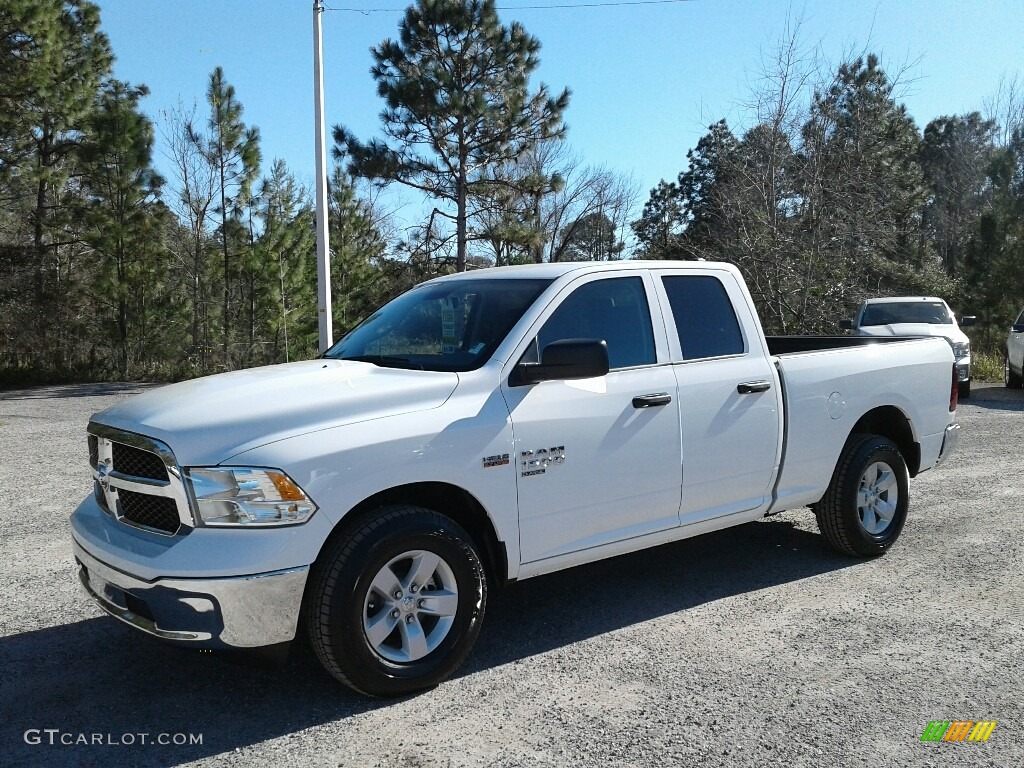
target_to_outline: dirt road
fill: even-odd
[[[328,679],[308,652],[297,652],[284,668],[260,666],[250,659],[175,649],[137,634],[93,608],[76,579],[67,516],[90,489],[84,429],[90,414],[137,390],[136,386],[67,386],[0,394],[0,765],[139,765],[424,767],[504,766],[1022,766],[1024,750],[1024,393],[980,386],[959,411],[964,436],[953,462],[911,482],[912,511],[901,541],[889,555],[874,561],[850,560],[827,550],[807,510],[519,584],[493,595],[481,639],[459,676],[425,694],[392,703],[362,699]],[[922,743],[921,733],[932,720],[998,721],[986,743]]]

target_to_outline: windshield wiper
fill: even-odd
[[[425,370],[423,365],[412,361],[406,358],[397,356],[371,355],[363,355],[359,356],[344,357],[338,359],[362,362],[368,362],[383,367]]]

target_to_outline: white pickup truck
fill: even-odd
[[[743,523],[809,504],[829,545],[852,556],[880,555],[897,540],[907,515],[909,478],[933,467],[956,447],[956,368],[945,339],[765,337],[741,275],[730,265],[699,262],[615,262],[535,265],[476,271],[427,281],[380,309],[319,359],[218,375],[155,389],[94,415],[87,430],[95,488],[72,515],[74,550],[84,588],[106,612],[152,636],[202,648],[265,648],[290,642],[304,631],[328,672],[358,691],[377,696],[399,695],[437,684],[457,669],[478,636],[490,587]]]
[[[970,398],[971,390],[971,351],[970,340],[960,328],[973,325],[976,321],[976,316],[963,316],[958,325],[956,316],[945,301],[937,297],[911,297],[890,297],[869,299],[862,304],[854,318],[840,321],[840,327],[861,336],[932,336],[945,338],[952,348],[957,363],[960,399]]]

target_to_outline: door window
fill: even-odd
[[[662,279],[669,301],[684,359],[688,360],[741,354],[745,351],[743,337],[731,302],[722,284],[716,277],[692,275],[688,276],[666,276]]]
[[[551,315],[538,335],[538,345],[541,350],[553,342],[566,339],[603,339],[607,342],[610,368],[615,369],[656,363],[656,356],[652,324],[642,277],[623,277],[588,282],[573,291]]]

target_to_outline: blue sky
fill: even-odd
[[[933,117],[978,109],[995,92],[1000,76],[1018,74],[1024,66],[1024,7],[1019,0],[914,0],[879,2],[809,0],[804,4],[754,0],[694,0],[648,5],[529,9],[522,6],[546,6],[603,0],[498,0],[502,21],[518,20],[542,42],[541,65],[535,77],[556,91],[567,85],[574,92],[566,117],[569,143],[589,163],[632,175],[641,189],[640,203],[660,178],[673,179],[685,166],[685,156],[711,123],[724,116],[740,127],[748,119],[743,107],[764,55],[784,36],[788,19],[802,17],[802,37],[807,46],[818,46],[828,62],[838,62],[847,51],[877,51],[889,71],[911,64],[905,102],[921,129]],[[261,129],[265,173],[274,157],[283,159],[302,182],[313,183],[312,0],[168,0],[100,0],[103,28],[112,41],[117,77],[149,86],[151,93],[142,106],[153,117],[179,102],[199,102],[200,115],[206,116],[204,97],[210,71],[220,64],[245,108],[244,121]],[[333,10],[324,14],[325,83],[328,136],[332,125],[343,122],[364,140],[378,134],[381,103],[369,74],[371,46],[396,35],[404,0],[327,0],[328,7],[397,10],[367,13]],[[157,166],[167,165],[158,152]]]

